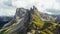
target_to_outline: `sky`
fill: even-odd
[[[60,0],[0,0],[0,16],[14,16],[16,11],[16,8],[21,8],[22,7],[27,9],[31,8],[34,4],[40,12],[51,14],[58,15],[60,14]]]

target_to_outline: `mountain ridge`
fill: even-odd
[[[41,14],[38,12],[37,8],[34,5],[33,8],[31,8],[29,11],[28,9],[24,9],[24,8],[18,8],[16,9],[16,13],[14,17],[9,23],[5,24],[0,31],[1,34],[29,34],[29,33],[31,34],[32,33],[32,34],[35,34],[36,33],[36,34],[39,33],[39,34],[46,34],[49,33],[49,34],[53,34],[54,33],[55,34],[55,33],[59,33],[59,31],[58,30],[54,30],[57,29],[58,27],[60,27],[60,25],[56,23],[55,22],[54,20],[52,20],[52,18],[49,17],[49,15],[45,17],[50,18],[48,19],[49,21],[48,22],[46,18],[43,18],[46,19],[44,22],[42,19],[41,19],[42,17],[41,17]],[[51,18],[51,22],[49,22]],[[57,28],[56,26],[58,26]],[[49,29],[51,29],[49,30]],[[45,32],[45,31],[47,31]],[[52,31],[54,31],[52,32]],[[46,33],[46,32],[48,32]],[[44,14],[43,14],[44,15]],[[46,22],[45,21],[46,21]],[[56,31],[57,31],[57,32]]]

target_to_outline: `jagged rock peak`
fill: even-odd
[[[38,11],[38,10],[34,5],[31,9],[30,7],[30,12],[33,13],[37,13]]]
[[[34,6],[30,8],[33,10],[37,10],[38,9]]]
[[[14,23],[21,18],[25,18],[25,21],[27,16],[27,18],[31,17],[31,14],[36,13],[36,15],[38,11],[37,10],[37,9],[34,5],[32,9],[31,7],[31,10],[23,8],[17,8],[16,11],[14,18],[14,19],[5,26],[4,24],[4,28],[5,27]],[[40,13],[38,13],[38,14],[39,14]]]
[[[33,5],[33,10],[37,10],[38,9],[34,6]]]
[[[18,8],[16,9],[15,18],[19,18],[24,17],[27,12],[28,11],[30,10],[23,8]]]
[[[37,13],[38,11],[36,7],[34,5],[31,9],[30,7],[30,11],[29,9],[21,8],[17,8],[16,11],[15,17],[19,17],[17,18],[22,17],[28,12],[33,13]]]

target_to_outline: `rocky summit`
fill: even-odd
[[[16,11],[14,18],[9,22],[3,26],[0,30],[0,34],[60,34],[60,29],[59,31],[60,25],[59,23],[58,25],[55,21],[55,17],[53,20],[53,18],[50,14],[50,16],[45,14],[41,14],[35,6],[34,5],[32,9],[31,7],[29,11],[29,9],[21,8],[17,8]]]

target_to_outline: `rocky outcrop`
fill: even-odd
[[[8,23],[3,26],[6,27],[15,23],[20,19],[23,18],[28,17],[26,16],[30,13],[27,12],[30,12],[26,9],[22,8],[17,8],[16,11],[16,13],[13,19]]]
[[[26,28],[28,24],[28,23],[30,20],[29,21],[30,17],[30,13],[28,9],[21,8],[17,8],[16,11],[16,15],[15,13],[14,19],[13,19],[8,23],[4,25],[2,29],[6,28],[9,28],[8,30],[8,31],[10,30],[10,33],[11,34],[15,33],[13,32],[18,32],[22,31],[26,32],[24,30],[28,29]],[[11,31],[10,27],[11,28],[12,26],[12,30]]]

